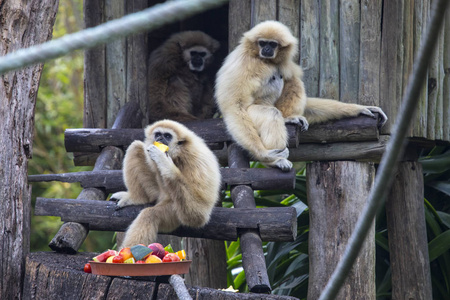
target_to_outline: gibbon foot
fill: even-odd
[[[386,123],[388,118],[387,117],[385,113],[383,112],[381,108],[374,106],[365,106],[363,110],[362,109],[361,114],[369,116],[373,118],[377,118],[376,117],[374,114],[374,113],[378,113],[379,114],[379,118],[378,127],[381,128]]]
[[[309,127],[309,124],[305,117],[301,116],[297,117],[286,118],[285,123],[290,124],[298,125],[299,126],[301,131],[307,131]]]
[[[276,161],[275,164],[276,167],[281,169],[282,171],[287,172],[291,170],[293,166],[292,162],[286,159],[280,159]]]

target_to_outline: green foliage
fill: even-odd
[[[67,153],[64,146],[64,131],[68,128],[79,128],[83,126],[83,52],[75,52],[45,64],[41,78],[36,105],[35,118],[35,128],[33,146],[33,157],[29,162],[29,174],[61,173],[88,170],[92,169],[85,167],[74,167],[71,154]],[[82,29],[82,0],[61,0],[54,28],[53,35],[56,38]],[[59,218],[53,217],[40,217],[32,215],[31,226],[31,251],[50,251],[48,244],[62,224]],[[78,184],[58,183],[32,183],[32,207],[34,207],[36,197],[61,198],[76,198],[82,189]],[[89,234],[88,238],[79,251],[102,251],[111,245],[112,233],[103,233],[95,232]]]

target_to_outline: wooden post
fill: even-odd
[[[390,192],[387,199],[386,209],[389,239],[390,258],[392,273],[392,299],[432,299],[432,294],[430,268],[429,261],[423,195],[423,177],[421,164],[416,162],[401,162]]]
[[[342,256],[361,211],[365,204],[370,189],[373,183],[375,173],[373,164],[347,161],[339,162],[313,162],[307,166],[307,182],[308,202],[310,210],[310,223],[309,246],[310,268],[308,295],[308,299],[317,299]],[[375,252],[374,225],[367,236],[366,240],[357,260],[336,299],[375,299]]]
[[[262,242],[257,229],[248,229],[239,231],[241,249],[242,251],[242,262],[246,277],[248,287],[251,292],[263,293],[267,293],[271,291],[270,283],[268,278],[266,265],[262,246]],[[250,186],[242,185],[231,187],[231,195],[235,208],[255,208],[255,202],[252,188]],[[228,148],[229,158],[229,168],[240,168],[249,167],[249,161],[246,152],[235,143],[231,143]]]
[[[30,243],[31,197],[31,189],[27,182],[28,160],[32,157],[34,118],[36,99],[43,64],[38,64],[6,73],[0,76],[0,204],[0,278],[0,299],[23,299],[22,286],[26,263],[25,259],[29,251]],[[0,1],[0,56],[25,48],[48,41],[52,36],[52,31],[58,7],[58,0],[32,0],[28,1]]]

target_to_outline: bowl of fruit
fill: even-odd
[[[189,272],[189,268],[192,261],[186,259],[186,254],[184,250],[174,252],[170,245],[164,247],[158,243],[153,243],[147,246],[141,244],[124,248],[119,251],[113,250],[108,250],[96,256],[84,266],[84,272],[98,275],[117,276],[157,276],[179,274],[184,274]]]

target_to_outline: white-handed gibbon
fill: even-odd
[[[204,226],[209,220],[212,210],[219,198],[221,179],[219,165],[216,157],[201,138],[180,123],[169,120],[162,120],[148,126],[145,130],[145,141],[134,141],[126,151],[123,167],[123,176],[127,191],[118,192],[111,195],[111,200],[119,200],[117,204],[118,208],[137,204],[155,203],[154,206],[143,209],[131,224],[127,230],[121,247],[127,247],[142,243],[147,244],[154,242],[158,232],[171,232],[181,225],[198,228]],[[153,142],[158,142],[168,146],[168,152],[163,152],[155,146]]]
[[[163,119],[170,119],[178,121],[185,121],[210,118],[214,115],[216,108],[214,101],[214,79],[217,68],[213,67],[213,54],[219,49],[219,42],[201,31],[184,31],[173,35],[159,47],[152,52],[149,59],[148,80],[149,114],[150,123]]]
[[[308,129],[309,124],[322,122],[330,120],[356,116],[362,114],[375,117],[374,113],[380,113],[380,127],[386,122],[387,118],[383,111],[378,107],[344,103],[329,99],[307,98],[303,84],[301,67],[292,60],[298,51],[298,41],[286,26],[276,21],[266,21],[259,24],[244,34],[239,44],[226,58],[217,75],[215,97],[228,131],[237,143],[247,150],[253,158],[270,167],[277,167],[285,171],[292,169],[292,163],[287,159],[289,154],[287,147],[287,131],[285,123],[295,123],[300,125],[304,131]]]

